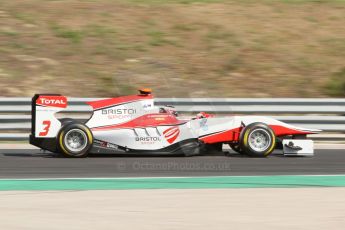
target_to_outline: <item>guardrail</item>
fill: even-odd
[[[345,132],[345,103],[345,99],[298,99],[278,98],[276,99],[228,98],[155,98],[155,104],[159,106],[166,105],[173,105],[181,114],[195,114],[201,111],[214,113],[220,116],[236,114],[247,114],[270,115],[277,119],[287,123],[303,127],[321,129],[327,132]],[[31,115],[30,117],[31,107],[31,98],[0,98],[0,140],[27,140],[30,129]],[[72,117],[79,120],[85,120],[90,116],[92,111],[91,107],[85,104],[86,101],[98,100],[101,98],[68,98],[69,107],[64,112],[69,113],[67,117]]]

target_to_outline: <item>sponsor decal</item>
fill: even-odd
[[[170,128],[169,128],[163,132],[163,134],[166,140],[171,144],[176,140],[180,133],[180,131],[179,127],[175,126]]]
[[[100,146],[105,148],[109,148],[117,150],[118,148],[118,146],[114,144],[103,141],[98,140],[94,140],[94,143]]]
[[[129,114],[136,114],[136,109],[134,109],[128,108],[130,109],[122,108],[118,108],[116,109],[110,108],[108,109],[102,109],[102,114],[104,114],[102,115],[107,114],[105,115],[110,114],[124,115]]]
[[[161,141],[160,137],[156,137],[147,136],[143,137],[135,137],[135,141],[140,142],[142,143],[140,144],[153,144],[157,142],[160,142]]]
[[[102,109],[102,115],[107,115],[108,119],[123,119],[132,118],[136,113],[136,109],[128,108],[119,108],[113,109],[115,108],[110,108],[108,109]]]
[[[36,104],[39,105],[51,107],[64,108],[68,107],[67,106],[67,98],[64,96],[39,96],[36,101]]]
[[[103,147],[105,147],[105,146],[107,142],[102,141],[98,140],[95,139],[94,142],[94,144],[99,145]]]
[[[163,118],[155,118],[155,120],[159,121],[163,121],[167,119]]]
[[[143,107],[144,109],[148,109],[152,107],[152,104],[144,104]]]
[[[152,115],[148,115],[148,118],[165,118],[168,116],[165,114],[161,114],[163,115],[158,114],[154,114]]]
[[[107,143],[107,146],[105,147],[117,150],[118,148],[118,146],[116,145],[111,143]]]

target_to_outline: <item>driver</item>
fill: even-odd
[[[205,118],[214,117],[210,114],[208,114],[204,112],[200,112],[196,115],[196,119],[200,119]]]
[[[168,106],[166,106],[159,108],[159,113],[168,113],[174,115],[176,118],[178,115],[178,113],[174,107],[172,106],[166,105]]]

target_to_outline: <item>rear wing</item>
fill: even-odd
[[[35,138],[55,138],[59,131],[61,127],[61,122],[55,117],[55,113],[64,110],[67,106],[67,97],[57,94],[37,94],[32,98],[31,107],[31,136]]]

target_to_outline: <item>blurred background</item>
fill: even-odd
[[[151,87],[157,97],[345,97],[345,0],[130,0],[10,0],[0,0],[0,96],[31,96],[35,93],[57,93],[77,97],[109,97],[134,93],[138,87]]]

